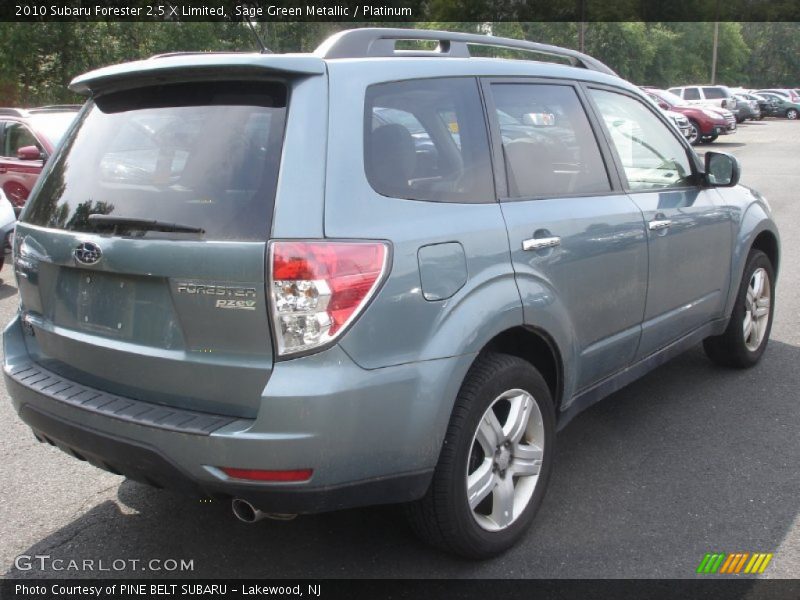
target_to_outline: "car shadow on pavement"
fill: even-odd
[[[12,283],[8,281],[4,278],[0,278],[0,300],[13,296],[18,293],[17,287]]]
[[[342,578],[375,577],[691,577],[706,552],[777,552],[770,569],[781,569],[779,546],[797,518],[800,494],[797,391],[800,387],[800,348],[772,340],[762,363],[746,372],[712,366],[698,346],[581,414],[561,432],[550,488],[533,527],[515,548],[493,561],[470,562],[442,554],[419,543],[405,524],[399,507],[387,506],[302,517],[286,522],[265,520],[250,526],[234,520],[227,502],[199,502],[122,479],[115,501],[103,501],[23,552],[28,555],[46,554],[66,560],[103,559],[108,568],[117,559],[140,559],[138,567],[117,571],[49,571],[8,569],[4,577],[319,577]],[[141,565],[150,559],[193,560],[192,572],[145,571]]]
[[[742,142],[735,142],[715,141],[706,148],[706,150],[712,150],[720,148],[736,148],[745,146],[746,144]]]

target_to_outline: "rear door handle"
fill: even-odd
[[[532,238],[523,240],[522,245],[523,250],[528,251],[534,250],[539,250],[551,248],[561,245],[561,238],[556,236],[552,237],[540,238]]]
[[[650,230],[662,230],[670,227],[673,221],[664,219],[666,220],[654,220],[649,222],[648,226]]]

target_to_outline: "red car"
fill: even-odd
[[[665,90],[654,88],[644,87],[642,88],[661,108],[683,114],[689,121],[692,131],[687,140],[693,145],[700,143],[710,143],[716,140],[719,135],[728,135],[736,132],[736,117],[732,112],[726,109],[696,106],[685,104],[681,98]]]
[[[11,203],[16,207],[23,206],[44,165],[75,118],[80,107],[79,105],[59,105],[30,109],[0,108],[0,186]]]

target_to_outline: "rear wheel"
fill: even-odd
[[[458,396],[431,485],[425,497],[406,507],[411,526],[421,538],[435,546],[471,558],[486,558],[497,555],[512,546],[526,531],[543,499],[551,468],[554,448],[555,414],[549,389],[538,371],[523,359],[504,354],[487,354],[476,361],[464,382]]]
[[[704,349],[711,360],[720,365],[741,368],[751,367],[759,361],[767,345],[772,323],[774,307],[774,270],[769,258],[761,250],[751,250],[728,327],[722,335],[707,338],[704,342]]]
[[[800,114],[797,109],[791,108],[787,110],[786,114],[786,118],[787,118],[791,120],[796,120]]]

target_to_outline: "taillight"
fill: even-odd
[[[388,249],[386,244],[381,242],[295,241],[277,241],[271,243],[270,298],[276,333],[278,354],[283,356],[320,347],[335,339],[357,316],[375,292],[386,273]]]

